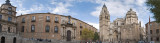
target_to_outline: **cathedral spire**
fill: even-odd
[[[106,7],[105,2],[103,6],[104,7]]]
[[[5,2],[7,2],[4,4],[11,5],[10,2],[10,0],[6,0]]]

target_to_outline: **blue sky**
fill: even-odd
[[[145,4],[146,0],[10,0],[12,5],[17,7],[17,16],[21,15],[22,14],[37,13],[49,13],[47,12],[63,15],[67,15],[65,16],[71,15],[73,17],[88,23],[92,25],[98,29],[99,29],[99,18],[100,12],[102,8],[105,2],[106,7],[107,6],[109,13],[111,17],[111,22],[117,18],[124,18],[127,12],[131,8],[135,11],[136,11],[138,18],[139,16],[138,20],[142,22],[142,26],[148,22],[149,14],[152,18],[153,14],[148,10],[148,8]],[[6,3],[5,2],[5,0],[0,0],[0,4]],[[151,17],[151,21],[154,21],[153,17],[152,19]]]

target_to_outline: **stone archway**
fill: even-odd
[[[71,31],[69,29],[67,32],[67,41],[71,41]]]
[[[16,37],[13,38],[13,43],[16,43]]]
[[[1,43],[5,43],[5,37],[2,36],[1,39]]]

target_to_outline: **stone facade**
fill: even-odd
[[[48,13],[35,13],[33,14],[25,14],[17,17],[18,21],[17,19],[17,30],[18,30],[17,32],[21,34],[23,37],[28,38],[44,39],[53,39],[62,40],[66,41],[67,39],[67,35],[68,33],[66,32],[70,31],[71,33],[70,32],[71,36],[70,34],[71,38],[70,36],[71,40],[75,41],[73,40],[81,40],[80,35],[81,32],[79,31],[81,31],[85,28],[86,28],[95,32],[97,32],[97,29],[91,25],[88,24],[84,22],[74,18],[70,16],[66,16],[54,14]],[[36,26],[35,27],[35,31],[33,32],[31,32],[32,25]],[[46,26],[49,26],[49,32],[46,32]],[[32,17],[35,16],[35,20],[36,21],[32,22]],[[58,27],[58,32],[54,32],[56,31],[55,28],[55,27]],[[47,20],[47,15],[49,18],[48,22]],[[23,30],[24,32],[21,31]]]
[[[158,43],[160,42],[160,31],[159,33],[160,29],[160,23],[158,23],[154,21],[152,22],[150,22],[150,40],[155,42]],[[148,36],[148,29],[149,23],[147,23],[146,25],[145,23],[146,29],[146,33]],[[148,41],[148,38],[147,39]]]
[[[108,11],[106,6],[104,4],[103,7],[99,17],[100,17],[100,39],[105,42],[105,41],[110,42],[114,42],[129,43],[136,43],[141,40],[144,40],[142,39],[144,38],[140,39],[140,36],[144,36],[145,35],[141,33],[143,32],[144,33],[143,27],[141,27],[141,22],[138,23],[138,16],[136,15],[136,11],[135,13],[132,9],[129,10],[124,18],[118,18],[112,22],[110,22],[110,18],[109,11]]]
[[[92,31],[97,32],[97,29],[91,25],[88,24],[82,21],[77,19],[70,16],[58,15],[59,14],[45,13],[38,13],[26,14],[18,16],[16,16],[16,7],[12,6],[9,0],[6,0],[6,3],[2,4],[2,6],[0,8],[0,43],[49,43],[47,42],[52,43],[76,43],[80,42],[81,39],[80,36],[83,29],[86,28]],[[68,41],[70,42],[65,42]]]

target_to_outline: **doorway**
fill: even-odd
[[[16,43],[16,37],[14,37],[13,42],[14,43]]]
[[[2,36],[1,39],[1,43],[5,43],[5,37]]]
[[[69,29],[67,32],[67,41],[71,41],[71,31]]]

